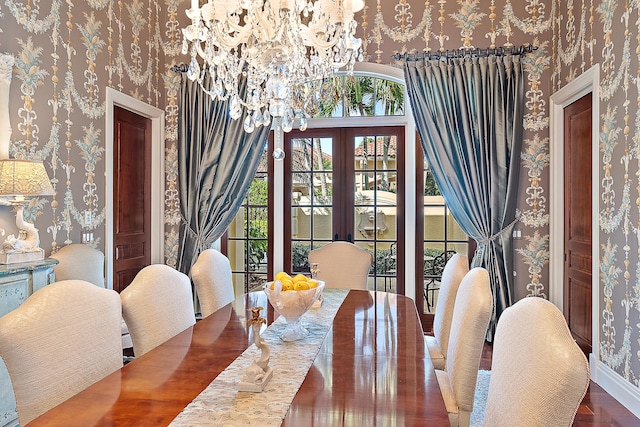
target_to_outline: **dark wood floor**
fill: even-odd
[[[634,416],[631,412],[614,399],[599,386],[592,381],[585,397],[579,408],[573,425],[582,427],[591,426],[603,426],[640,427],[640,420]],[[491,370],[492,348],[490,343],[485,343],[482,358],[480,364],[480,369]]]

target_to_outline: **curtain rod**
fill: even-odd
[[[188,70],[188,64],[183,64],[185,63],[181,64],[178,64],[171,67],[170,70],[176,72],[176,73],[180,73],[187,72]]]
[[[398,53],[392,56],[395,60],[415,61],[427,59],[431,60],[438,59],[444,59],[468,57],[483,57],[494,56],[517,55],[522,55],[538,50],[537,46],[528,44],[518,47],[511,46],[495,48],[487,48],[461,49],[437,51],[425,51],[418,53],[408,53],[402,54]]]

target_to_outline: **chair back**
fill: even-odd
[[[517,302],[501,314],[496,330],[492,355],[492,370],[483,425],[495,427],[519,425],[535,426],[571,426],[589,385],[589,366],[585,356],[572,337],[563,315],[557,307],[547,300],[537,297],[528,297]]]
[[[227,304],[234,301],[235,297],[232,279],[232,271],[229,260],[225,255],[214,249],[206,249],[200,253],[196,261],[191,269],[191,277],[194,283],[198,299],[200,304],[201,314],[203,318],[208,316]]]
[[[328,244],[320,248],[310,251],[308,257],[309,263],[319,263],[319,272],[317,278],[325,282],[325,287],[331,288],[366,289],[369,270],[373,261],[372,255],[368,252],[358,247],[352,243],[341,241],[336,241]]]
[[[471,413],[473,408],[475,389],[480,360],[493,305],[489,274],[484,268],[477,267],[470,270],[464,277],[459,287],[455,302],[446,358],[446,372],[437,369],[436,373],[452,426],[469,426]]]
[[[54,283],[35,292],[19,307],[0,318],[0,355],[6,364],[14,390],[20,426],[25,424],[123,366],[120,328],[121,318],[121,301],[116,291],[100,288],[83,280],[67,280]]]
[[[143,268],[134,278],[132,282],[120,293],[124,318],[128,326],[133,343],[134,356],[139,357],[169,339],[195,324],[195,315],[193,307],[193,297],[190,278],[172,267],[162,264],[153,264]]]
[[[469,263],[466,255],[460,254],[454,254],[447,262],[442,273],[440,288],[434,317],[433,330],[437,348],[428,348],[436,369],[445,369],[445,361],[447,353],[452,320],[456,298],[460,284],[465,276],[469,271]]]
[[[85,244],[76,243],[61,247],[55,254],[49,256],[60,261],[54,268],[56,281],[69,280],[83,280],[103,288],[105,287],[104,270],[104,264],[105,258],[103,253],[99,250]],[[127,324],[122,319],[121,324],[121,340],[123,349],[133,347]]]
[[[59,264],[54,267],[56,281],[69,280],[83,280],[104,288],[105,287],[104,272],[104,254],[99,250],[85,244],[79,243],[74,243],[62,247],[55,253],[49,257],[59,260]]]

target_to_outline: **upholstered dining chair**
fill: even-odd
[[[436,369],[445,370],[445,363],[454,308],[456,296],[461,282],[464,277],[469,271],[469,263],[466,255],[460,254],[454,254],[447,262],[442,273],[440,289],[434,316],[433,331],[433,336],[429,335],[425,335],[425,342],[431,359],[433,364]]]
[[[589,385],[589,367],[587,359],[572,337],[563,315],[557,307],[547,300],[537,297],[528,297],[517,302],[503,312],[498,322],[493,344],[491,377],[484,416],[484,426],[498,427],[519,425],[532,427],[555,426],[571,426],[577,411]]]
[[[50,409],[123,366],[120,329],[121,315],[121,301],[116,291],[100,288],[83,280],[66,280],[56,282],[33,293],[21,306],[0,318],[0,355],[6,364],[13,387],[20,425],[24,425]]]
[[[492,310],[492,296],[488,272],[483,268],[477,267],[470,270],[464,277],[459,287],[455,302],[445,364],[446,371],[436,369],[436,376],[449,416],[450,425],[454,427],[459,426],[466,427],[470,425],[470,419],[473,408],[477,376],[485,338]]]
[[[427,310],[430,312],[432,308],[435,308],[435,293],[440,290],[442,282],[442,278],[445,266],[448,261],[456,252],[452,250],[447,250],[434,257],[429,257],[425,259],[423,272],[424,282],[424,294],[427,305]]]
[[[152,264],[141,269],[131,283],[120,293],[124,318],[129,328],[133,343],[133,350],[136,357],[141,356],[157,346],[195,324],[195,315],[193,307],[193,297],[190,278],[172,267],[162,264]]]
[[[319,263],[319,271],[317,278],[325,282],[327,288],[333,288],[366,289],[368,273],[372,263],[373,259],[371,254],[352,243],[341,241],[334,241],[320,248],[310,251],[308,257],[309,263]]]
[[[59,264],[54,267],[56,281],[67,280],[82,280],[90,282],[99,287],[105,287],[104,272],[104,254],[99,250],[85,244],[79,243],[73,243],[62,247],[49,257],[59,260]]]
[[[234,301],[235,297],[232,279],[232,271],[229,260],[225,255],[215,249],[206,249],[200,253],[196,261],[191,269],[191,275],[200,305],[201,314],[203,318],[208,316],[227,304]]]
[[[56,281],[69,280],[83,280],[103,288],[105,287],[104,270],[104,254],[99,250],[85,244],[79,243],[74,243],[61,247],[56,253],[49,256],[60,261],[54,268]],[[123,319],[121,322],[121,340],[123,349],[132,348],[132,342],[127,325]]]

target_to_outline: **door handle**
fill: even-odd
[[[334,239],[332,240],[337,241],[339,240],[339,237],[337,233],[334,235]]]
[[[348,233],[347,237],[347,241],[351,243],[353,243],[353,239],[351,233]]]

